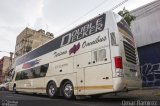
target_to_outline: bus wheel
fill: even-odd
[[[67,99],[73,99],[74,95],[73,83],[72,85],[71,81],[66,81],[63,86],[63,90],[62,88],[63,92],[63,96]]]
[[[4,91],[5,91],[5,87],[2,87],[1,90]]]
[[[50,98],[54,98],[57,97],[57,88],[55,83],[54,82],[50,82],[47,88],[47,93]]]

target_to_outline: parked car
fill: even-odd
[[[0,91],[8,90],[9,86],[9,82],[5,82],[1,84],[0,85]]]

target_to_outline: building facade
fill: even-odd
[[[132,11],[131,12],[132,15],[136,16],[136,19],[132,22],[131,27],[133,33],[135,37],[135,40],[137,44],[138,48],[139,58],[141,69],[142,81],[143,81],[142,85],[145,87],[151,87],[160,86],[160,1],[158,0],[156,0],[148,4],[138,8]]]
[[[12,61],[10,57],[4,56],[4,57],[0,59],[0,83],[1,83],[6,80],[4,79],[7,79],[8,73],[10,69]]]
[[[0,85],[2,83],[3,79],[2,71],[3,67],[3,62],[1,58],[0,63]]]
[[[46,34],[45,31],[41,29],[37,31],[29,28],[27,26],[17,37],[16,41],[15,52],[15,58],[16,58],[28,52],[41,45],[50,40],[54,37],[52,33],[47,32]]]

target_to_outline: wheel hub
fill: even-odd
[[[72,86],[73,85],[67,84],[64,89],[64,93],[67,97],[71,97],[73,92]]]
[[[53,96],[55,93],[55,89],[53,85],[52,84],[49,88],[49,94]]]

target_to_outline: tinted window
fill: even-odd
[[[49,64],[44,64],[46,65],[43,65],[36,67],[26,70],[19,72],[17,72],[16,79],[14,80],[18,80],[29,79],[36,78],[45,77],[46,74],[48,69]]]
[[[15,80],[20,80],[20,74],[22,73],[18,72],[17,73]]]
[[[45,64],[47,65],[42,65],[41,68],[40,76],[43,77],[46,75],[48,68],[49,64]]]
[[[35,70],[32,70],[33,74],[33,78],[39,78],[40,76],[40,66],[33,69]]]
[[[27,70],[23,71],[23,72],[22,76],[23,74],[23,79],[29,79],[33,78],[33,76],[30,70]]]
[[[20,76],[21,81],[23,79],[28,79],[27,76],[27,72],[26,74],[23,70],[21,73],[21,78]]]
[[[24,76],[24,72],[22,70],[20,73],[20,80],[22,80]]]

